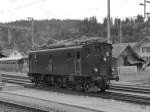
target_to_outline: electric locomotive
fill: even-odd
[[[92,43],[88,43],[74,46],[63,47],[59,48],[54,48],[42,50],[31,51],[29,54],[29,71],[28,75],[31,79],[33,83],[38,84],[45,84],[59,88],[62,87],[66,88],[70,88],[78,90],[90,91],[94,90],[99,91],[104,91],[109,88],[110,84],[110,80],[119,80],[119,79],[118,75],[114,74],[112,70],[112,45],[104,42],[96,42]]]

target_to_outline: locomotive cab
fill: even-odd
[[[97,44],[93,44],[85,46],[84,47],[84,52],[82,63],[82,74],[87,74],[91,77],[95,84],[100,90],[105,91],[105,89],[108,89],[110,84],[110,80],[119,80],[119,78],[116,73],[114,76],[112,68],[112,46],[110,44],[104,43],[95,43]]]

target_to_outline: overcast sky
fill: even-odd
[[[60,19],[83,19],[86,17],[96,16],[99,22],[103,21],[103,18],[106,17],[107,13],[107,0],[1,0],[0,7],[0,22],[5,22],[17,20],[21,19],[25,19],[28,17],[32,17],[35,19],[49,19],[53,18]],[[142,14],[143,16],[143,6],[140,6],[139,3],[143,3],[144,0],[110,0],[111,2],[111,17],[113,18],[117,17],[122,19],[126,17],[134,17],[139,14]],[[150,4],[147,4],[147,12],[150,12]]]

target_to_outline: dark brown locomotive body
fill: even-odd
[[[111,64],[112,58],[112,47],[110,44],[104,43],[91,43],[93,44],[88,44],[77,46],[73,46],[61,48],[58,48],[43,50],[34,51],[30,52],[29,57],[29,75],[34,83],[38,83],[43,82],[48,84],[51,85],[59,87],[69,87],[78,89],[89,90],[92,88],[97,87],[95,88],[100,89],[103,91],[107,88],[108,88],[110,80],[114,80],[115,78],[112,74],[112,68]]]

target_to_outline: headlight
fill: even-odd
[[[106,57],[103,58],[106,63],[107,58],[106,60]]]
[[[112,72],[115,72],[115,70],[116,69],[112,68]]]
[[[106,52],[106,56],[109,56],[109,52]]]
[[[94,68],[94,72],[97,73],[98,72],[98,68]]]

